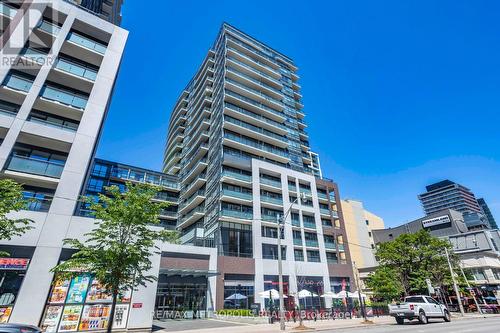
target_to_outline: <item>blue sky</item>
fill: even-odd
[[[182,89],[186,85],[215,39],[222,22],[226,21],[294,59],[298,66],[312,149],[320,153],[324,174],[338,182],[342,197],[363,200],[367,209],[384,218],[390,227],[423,215],[416,196],[423,191],[426,184],[448,178],[469,187],[479,196],[484,196],[498,221],[500,217],[500,55],[500,2],[492,0],[388,1],[217,1],[213,2],[201,1],[157,1],[150,8],[141,1],[126,1],[123,10],[123,26],[130,34],[115,92],[98,151],[99,157],[153,169],[160,170],[170,110]]]

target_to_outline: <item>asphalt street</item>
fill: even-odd
[[[369,326],[365,326],[361,328],[356,328],[338,329],[322,331],[325,332],[367,333],[405,332],[420,333],[496,333],[500,332],[500,317],[494,318],[485,318],[471,319],[457,320],[447,323],[443,322],[440,320],[432,320],[426,325],[419,324],[418,321],[410,322],[406,322],[405,325],[398,325],[395,323],[391,325]]]

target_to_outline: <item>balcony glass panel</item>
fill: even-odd
[[[229,190],[227,189],[223,189],[222,192],[222,194],[228,196],[242,199],[247,200],[252,200],[252,194],[250,193],[241,192]]]
[[[11,18],[12,18],[16,15],[17,11],[18,10],[14,8],[7,5],[2,2],[0,2],[0,13]]]
[[[298,220],[292,219],[292,226],[300,227],[301,226],[300,224],[300,220]]]
[[[344,244],[338,244],[338,250],[341,251],[345,251],[345,247]]]
[[[336,249],[336,244],[333,242],[325,242],[325,248],[330,249]]]
[[[12,156],[6,170],[21,172],[31,174],[39,175],[54,178],[60,178],[64,167],[64,164],[45,161],[27,157],[14,155]]]
[[[21,49],[20,55],[30,59],[36,62],[45,59],[45,58],[47,55],[47,53],[43,51],[38,49],[24,47],[22,51]]]
[[[274,133],[268,130],[252,125],[231,117],[230,116],[226,116],[225,115],[224,120],[228,122],[244,128],[248,129],[252,131],[275,139],[284,142],[288,142],[288,140],[284,137],[280,135]]]
[[[222,216],[238,218],[249,220],[253,219],[253,214],[250,212],[245,212],[232,210],[226,209],[222,209],[221,214]]]
[[[44,195],[36,194],[34,197],[32,192],[24,192],[23,195],[24,199],[29,201],[26,205],[25,209],[31,211],[44,212],[48,212],[49,209],[52,202],[52,197],[51,197]]]
[[[33,82],[32,80],[17,75],[11,74],[5,80],[3,84],[4,85],[12,89],[24,92],[29,92],[32,86]]]
[[[261,219],[264,221],[277,223],[278,217],[275,215],[261,214]]]
[[[317,247],[319,246],[318,241],[314,240],[307,240],[305,241],[306,245],[306,246],[313,247]]]
[[[237,179],[248,182],[250,182],[252,181],[252,177],[248,175],[246,175],[239,173],[226,170],[225,169],[222,173],[222,176],[225,176]]]
[[[70,32],[68,35],[67,40],[84,47],[92,50],[98,53],[103,54],[106,52],[107,46],[103,44],[86,37],[85,37],[74,32]]]
[[[321,208],[320,209],[321,214],[330,215],[330,211],[329,209]]]
[[[281,188],[281,182],[274,180],[266,178],[262,178],[261,176],[260,181],[260,183],[263,184],[269,185],[274,187]]]
[[[288,153],[284,150],[278,149],[271,146],[267,144],[261,143],[242,137],[235,135],[226,131],[224,134],[224,137],[231,140],[259,149],[264,151],[284,157],[288,157]]]
[[[284,130],[287,130],[287,127],[281,123],[278,122],[265,117],[237,106],[231,103],[227,102],[226,101],[225,106],[226,108],[230,109],[239,113],[247,115],[255,119],[257,119],[261,121],[266,123]]]
[[[71,74],[85,78],[95,82],[97,75],[97,70],[93,68],[71,61],[67,59],[58,58],[56,64],[56,68]]]
[[[61,29],[60,27],[50,22],[46,21],[41,21],[38,26],[38,29],[53,35],[57,35]]]
[[[283,203],[282,199],[275,198],[267,196],[261,196],[261,201],[265,202],[279,205],[283,205]]]
[[[293,244],[298,246],[302,246],[302,239],[300,239],[294,238],[293,240]]]
[[[84,110],[88,101],[88,97],[59,89],[54,87],[48,86],[44,86],[41,95],[43,98],[54,101],[59,102],[66,105],[80,109]]]
[[[265,105],[247,97],[239,94],[235,92],[229,90],[225,90],[225,94],[237,98],[257,107],[258,107],[269,112],[281,117],[285,117],[284,113],[281,112],[273,109]]]
[[[311,228],[315,229],[316,228],[316,224],[314,222],[304,221],[303,220],[303,224],[305,228]]]
[[[0,101],[0,114],[4,114],[9,116],[13,116],[16,115],[19,110],[20,106],[10,103],[2,101]]]

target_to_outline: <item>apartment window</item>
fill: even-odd
[[[97,192],[101,193],[103,190],[104,182],[105,181],[101,179],[97,179],[92,177],[91,179],[90,177],[89,183],[87,189],[88,191]]]
[[[328,263],[333,264],[338,264],[338,258],[337,253],[331,252],[326,252],[326,258]]]
[[[304,261],[304,254],[302,249],[295,249],[294,251],[294,255],[295,261]]]
[[[319,251],[313,250],[307,250],[307,258],[308,262],[320,262],[320,256]]]
[[[368,226],[369,224],[369,220],[365,220],[366,225]]]
[[[372,232],[368,232],[369,237],[371,238],[372,236]]]
[[[220,237],[221,241],[220,250],[223,255],[239,257],[252,257],[253,253],[252,248],[252,230],[251,226],[237,223],[231,223],[225,222],[221,224],[220,233]]]
[[[278,229],[273,227],[266,226],[263,226],[262,225],[261,230],[262,237],[271,238],[273,238],[277,239],[278,231]],[[281,239],[284,239],[284,230],[282,227],[281,232]]]
[[[264,259],[268,259],[277,260],[278,258],[278,247],[277,245],[269,244],[264,244],[263,242],[262,247],[262,258]],[[282,259],[286,261],[286,248],[287,247],[283,246],[281,247],[281,251]]]
[[[486,280],[486,277],[484,273],[483,269],[472,269],[471,272],[474,277],[474,278],[476,281],[481,280]]]
[[[95,176],[102,177],[106,177],[107,172],[108,170],[108,166],[103,164],[95,163],[92,170],[92,175]]]
[[[68,130],[73,132],[77,130],[80,122],[66,118],[57,116],[44,112],[36,110],[32,110],[28,119],[29,121],[39,123],[53,127]]]
[[[339,219],[335,219],[334,222],[334,228],[339,229],[341,228],[340,220]]]
[[[322,217],[321,222],[322,220],[322,225],[328,227],[332,227],[332,224],[331,220],[327,219],[323,219]]]
[[[54,192],[53,190],[44,189],[36,187],[24,186],[23,193],[23,198],[28,201],[27,206],[26,204],[26,209],[32,211],[47,212],[49,209],[53,198]]]

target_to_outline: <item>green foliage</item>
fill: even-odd
[[[83,242],[77,239],[65,239],[64,244],[78,251],[70,259],[52,269],[56,273],[62,278],[66,278],[78,275],[82,271],[91,272],[113,296],[113,306],[110,313],[114,313],[114,305],[119,294],[124,290],[129,290],[156,280],[156,276],[147,274],[152,267],[150,257],[153,252],[160,252],[158,242],[168,242],[175,243],[179,240],[177,232],[155,228],[159,223],[159,213],[169,205],[152,201],[161,188],[146,184],[138,184],[126,183],[126,192],[122,193],[117,186],[106,187],[106,195],[99,195],[98,201],[91,197],[82,198],[93,212],[97,221],[94,229],[86,235],[87,240]]]
[[[387,283],[391,281],[392,287],[387,288],[395,291],[399,282],[405,295],[412,293],[425,293],[427,289],[425,280],[430,279],[433,285],[441,287],[451,284],[451,277],[445,254],[445,248],[450,254],[450,259],[454,268],[457,273],[459,272],[458,257],[453,253],[451,245],[447,240],[431,236],[425,229],[413,234],[404,234],[390,242],[382,243],[377,250],[376,255],[380,265],[370,279],[374,290],[381,290],[380,296],[384,297],[384,288],[383,283]]]
[[[398,299],[404,291],[403,285],[400,280],[395,278],[397,276],[397,272],[389,266],[382,266],[367,278],[366,285],[371,289],[376,297],[383,300],[390,301],[393,299]]]
[[[33,222],[28,219],[11,219],[6,216],[9,213],[16,212],[26,208],[27,202],[23,197],[23,190],[21,185],[10,179],[0,179],[0,240],[10,240],[16,236],[20,236],[33,227],[29,225]],[[10,254],[0,251],[0,256],[7,256]]]

